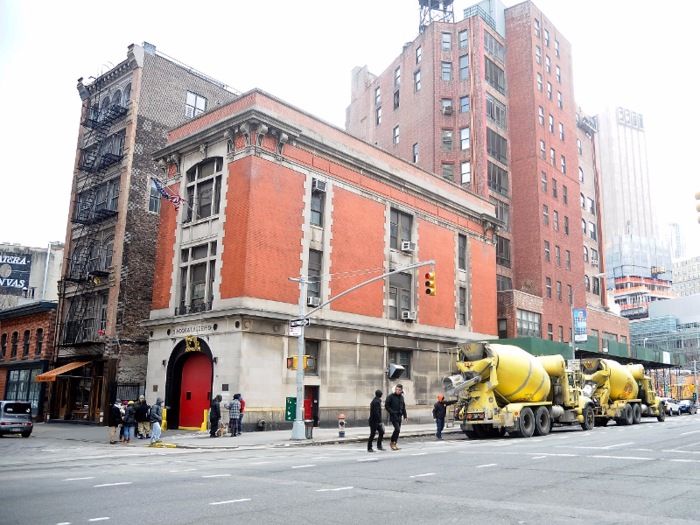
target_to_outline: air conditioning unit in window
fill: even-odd
[[[417,250],[417,245],[415,242],[407,241],[402,241],[401,248],[402,251],[407,252],[416,252]]]
[[[442,109],[442,114],[445,115],[452,115],[453,113],[453,106],[449,105],[450,106],[443,106]]]
[[[327,182],[318,180],[314,180],[313,183],[312,190],[325,193],[327,188]]]
[[[318,307],[321,303],[320,298],[316,297],[307,297],[307,306],[316,307]]]
[[[417,317],[417,312],[413,311],[403,311],[402,314],[402,320],[407,321],[412,321],[410,322],[416,321]]]

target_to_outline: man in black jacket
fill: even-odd
[[[123,421],[120,407],[122,403],[120,399],[116,399],[114,404],[110,408],[108,422],[110,433],[110,444],[116,444],[116,435],[118,426],[123,424]]]
[[[386,449],[382,447],[382,442],[384,434],[384,430],[381,418],[381,398],[383,394],[381,390],[375,390],[375,396],[370,405],[370,411],[369,424],[371,432],[368,442],[368,452],[374,452],[372,446],[375,435],[378,431],[377,449],[384,452]]]
[[[395,392],[387,397],[385,404],[385,408],[390,415],[390,420],[394,428],[391,438],[390,447],[393,450],[400,450],[397,446],[402,420],[402,416],[404,422],[408,422],[403,395],[403,388],[401,384],[397,384],[395,388]]]
[[[210,437],[214,438],[217,437],[217,432],[219,428],[219,421],[221,416],[220,405],[222,398],[219,394],[212,399],[210,407]]]
[[[447,410],[447,406],[454,404],[458,401],[457,400],[447,401],[444,400],[444,396],[438,395],[438,400],[435,404],[433,410],[433,416],[436,421],[437,427],[437,431],[436,436],[438,440],[442,440],[442,431],[444,427]]]
[[[140,439],[145,438],[150,438],[149,409],[150,408],[146,402],[144,395],[141,395],[138,403],[135,408],[135,418],[137,425],[137,433],[136,437]]]

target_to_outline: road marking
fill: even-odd
[[[69,522],[62,522],[60,523],[56,524],[58,525],[71,525],[71,523]]]
[[[355,487],[349,486],[347,487],[336,488],[330,489],[318,489],[317,492],[336,491],[340,491],[353,489]]]
[[[292,466],[292,469],[303,468],[315,467],[315,465],[311,464],[307,465],[302,465]]]
[[[232,475],[230,474],[219,474],[217,475],[206,475],[201,477],[203,478],[207,478],[224,477],[229,477]]]
[[[633,444],[633,442],[628,442],[630,443],[626,443],[611,445],[603,447],[581,446],[558,446],[555,448],[568,448],[585,449],[608,450],[615,447],[619,447]]]
[[[653,449],[632,449],[630,450],[637,451],[653,451]]]
[[[70,481],[85,480],[94,479],[94,477],[82,477],[78,478],[69,478],[62,480],[65,481]]]
[[[211,505],[218,505],[234,503],[252,501],[249,499],[240,499],[236,500],[232,500],[217,502],[213,502],[209,504]]]
[[[483,465],[480,465],[475,468],[484,468],[488,467],[497,466],[497,464],[487,464]]]
[[[531,458],[533,459],[533,460],[546,458],[548,456],[538,456],[536,457]]]
[[[700,430],[695,430],[697,431],[693,431],[679,434],[682,435],[680,436],[692,434],[700,432]]]
[[[101,487],[111,486],[128,485],[133,483],[131,482],[120,482],[116,483],[104,484],[99,485],[95,485],[94,488]],[[108,518],[99,518],[102,519],[110,519]]]
[[[269,464],[272,462],[259,462],[255,463],[251,463],[251,465],[256,465]]]
[[[672,459],[669,461],[676,462],[697,462],[697,460],[681,459]]]
[[[171,470],[170,473],[188,472],[192,471],[196,471],[198,469],[184,469],[182,470]]]
[[[653,460],[656,458],[640,457],[634,457],[616,456],[594,455],[593,456],[589,456],[587,457],[598,458],[614,459],[633,460]]]
[[[102,521],[111,519],[108,517],[99,517],[101,518],[95,518],[87,520],[90,522]]]
[[[422,453],[418,453],[410,454],[413,456],[417,456],[428,455],[427,451]]]
[[[421,477],[432,476],[436,474],[434,473],[425,473],[427,474],[413,475],[408,477],[412,478],[416,478]]]
[[[359,459],[356,461],[361,462],[374,462],[379,460],[376,458],[367,458],[365,459]]]

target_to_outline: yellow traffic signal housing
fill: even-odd
[[[315,357],[308,355],[304,355],[303,360],[304,358],[304,370],[310,370],[315,369],[316,365],[315,361]],[[295,355],[287,358],[287,368],[291,370],[297,370],[298,362],[298,356]]]
[[[425,293],[430,296],[436,296],[436,290],[435,273],[436,272],[432,271],[425,274],[425,284],[426,288]]]
[[[296,370],[297,368],[297,356],[292,356],[294,357],[288,357],[287,360],[287,368],[291,370]]]

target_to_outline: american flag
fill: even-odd
[[[164,198],[168,200],[174,205],[175,209],[179,211],[180,202],[181,203],[186,201],[178,195],[168,193],[158,180],[152,177],[152,179],[158,191]]]

